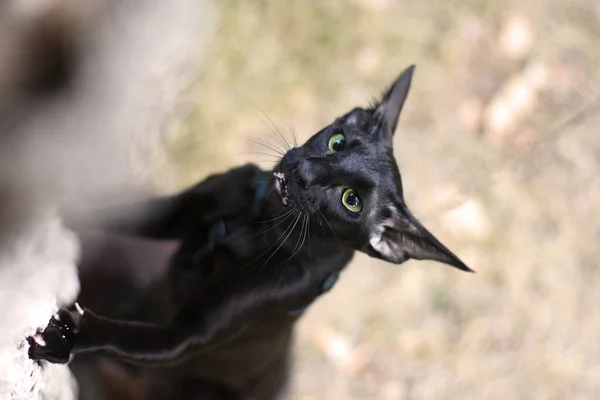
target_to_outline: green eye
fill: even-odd
[[[334,135],[329,139],[328,146],[329,150],[334,153],[337,152],[344,150],[346,141],[345,142],[345,137],[343,134],[339,133]]]
[[[356,213],[360,212],[362,209],[362,202],[355,190],[349,188],[344,191],[342,197],[342,202],[345,207],[349,210]]]

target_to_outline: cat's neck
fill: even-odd
[[[296,209],[293,205],[283,206],[277,193],[268,186],[265,195],[261,202],[259,216],[254,219],[253,229],[257,235],[262,236],[263,247],[273,254],[271,266],[277,266],[281,263],[291,261],[305,265],[312,269],[322,269],[325,274],[340,270],[351,258],[354,252],[352,248],[339,241],[329,222],[324,217],[315,221],[306,214]]]
[[[224,238],[235,257],[235,265],[257,266],[259,270],[271,269],[276,270],[283,269],[291,264],[299,265],[320,275],[338,271],[342,269],[355,252],[352,248],[340,242],[325,217],[313,219],[292,204],[284,205],[275,187],[272,172],[261,171],[256,178],[255,192],[253,198],[240,213],[215,221],[210,229],[210,238],[217,242]]]

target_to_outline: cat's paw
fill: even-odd
[[[45,360],[52,363],[64,364],[68,362],[73,348],[83,321],[84,312],[76,303],[77,311],[70,311],[64,308],[60,309],[56,315],[52,317],[44,330],[36,332],[33,336],[28,336],[29,349],[28,354],[30,359],[35,360]]]

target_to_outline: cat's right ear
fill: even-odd
[[[382,121],[379,134],[381,135],[382,140],[391,141],[397,125],[399,118],[401,112],[409,92],[415,65],[412,65],[404,70],[391,86],[376,106],[374,111]]]
[[[468,272],[474,272],[470,268],[427,230],[403,203],[398,209],[390,208],[391,217],[373,226],[368,245],[362,250],[370,255],[398,265],[410,259],[423,260],[434,260]]]

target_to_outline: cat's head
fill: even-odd
[[[293,207],[309,215],[312,222],[330,230],[337,240],[375,257],[398,264],[410,259],[427,259],[439,261],[466,271],[471,271],[465,264],[430,233],[410,212],[404,200],[401,176],[393,152],[393,137],[400,114],[409,91],[414,69],[413,65],[402,73],[378,102],[369,108],[356,108],[338,118],[334,122],[311,137],[306,143],[287,152],[275,170],[275,185],[284,206]]]

